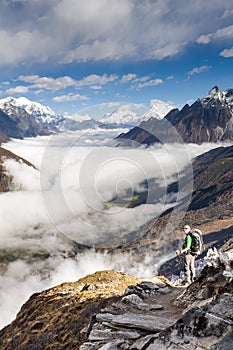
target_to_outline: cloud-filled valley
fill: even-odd
[[[39,137],[22,140],[14,140],[4,145],[6,148],[18,154],[33,163],[36,169],[9,159],[5,163],[8,172],[14,178],[12,192],[0,194],[1,218],[1,249],[14,258],[1,275],[1,314],[5,315],[2,326],[11,321],[21,304],[34,292],[64,281],[75,280],[84,275],[105,268],[114,268],[138,275],[149,275],[155,273],[156,265],[153,261],[153,256],[148,256],[148,262],[144,262],[144,267],[139,263],[134,262],[127,254],[121,256],[96,253],[92,250],[75,254],[73,242],[90,246],[110,247],[126,237],[131,232],[137,232],[142,225],[159,215],[180,200],[184,194],[181,193],[173,198],[167,194],[167,186],[174,181],[182,181],[180,174],[185,167],[191,167],[191,160],[196,156],[219,145],[215,144],[158,145],[133,149],[110,147],[108,142],[120,131],[89,130],[84,132],[68,133],[47,137]],[[130,202],[130,196],[145,190],[142,184],[146,182],[148,197],[153,186],[152,197],[156,192],[157,186],[163,190],[159,200],[150,202],[131,208],[119,205],[106,206],[106,203],[118,197],[125,198]],[[17,298],[12,298],[17,289]]]

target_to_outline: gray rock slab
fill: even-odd
[[[170,291],[169,287],[162,287],[164,288],[159,288],[159,292],[162,294],[166,294],[170,293]]]
[[[80,350],[94,350],[98,349],[104,345],[103,343],[99,343],[95,342],[95,343],[90,342],[86,342],[80,346],[79,349]]]
[[[141,336],[140,335],[138,332],[131,330],[133,331],[114,331],[116,332],[107,329],[105,330],[99,330],[95,329],[91,331],[89,336],[88,339],[90,341],[97,341],[119,339],[137,339]]]
[[[133,350],[140,350],[145,349],[145,347],[149,345],[155,338],[157,335],[158,337],[157,333],[156,335],[148,335],[137,340],[131,345],[130,350],[132,349]]]
[[[159,288],[160,287],[156,284],[150,281],[145,281],[141,282],[138,286],[144,289],[145,290],[158,290]]]
[[[113,316],[111,323],[112,325],[117,326],[140,329],[146,330],[154,332],[158,332],[165,329],[170,326],[174,324],[175,321],[162,317],[149,315],[130,313],[131,312],[121,315]]]
[[[151,304],[141,303],[135,306],[140,310],[145,311],[150,311],[161,310],[165,308],[162,305],[158,304]]]
[[[117,350],[117,343],[113,342],[109,342],[111,343],[108,343],[103,346],[98,349],[100,350]]]
[[[96,316],[96,320],[102,322],[111,322],[111,319],[112,321],[114,315],[113,315],[110,313],[103,313],[101,314],[97,314]]]
[[[128,295],[122,298],[122,302],[125,302],[133,305],[137,305],[141,303],[143,303],[143,299],[141,298],[136,294],[132,294]]]

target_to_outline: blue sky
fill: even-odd
[[[105,103],[120,102],[150,106],[150,100],[157,99],[173,102],[175,106],[182,107],[186,102],[191,103],[197,98],[205,95],[216,84],[223,90],[233,87],[233,2],[228,0],[214,0],[208,1],[194,0],[51,0],[0,0],[0,40],[1,44],[0,65],[0,99],[9,96],[18,97],[23,96],[49,106],[57,113],[66,113],[73,114],[91,106]]]

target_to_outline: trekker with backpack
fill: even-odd
[[[192,248],[195,244],[194,243],[194,239],[189,225],[185,225],[184,227],[184,231],[186,235],[183,245],[181,250],[176,250],[176,255],[184,254],[184,273],[185,279],[182,284],[183,285],[188,285],[192,282],[194,281],[195,275],[195,260],[196,256],[201,253],[196,254],[192,249]],[[193,250],[198,250],[194,247],[195,249]]]

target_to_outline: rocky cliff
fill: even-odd
[[[193,143],[214,142],[226,140],[233,140],[233,90],[231,89],[223,92],[215,86],[206,96],[198,100],[190,106],[188,104],[184,106],[182,110],[175,109],[168,113],[164,119],[160,120],[152,117],[147,121],[143,122],[138,126],[132,129],[127,133],[119,135],[118,140],[120,145],[124,145],[151,144],[158,142],[166,143],[169,142],[178,142]]]

